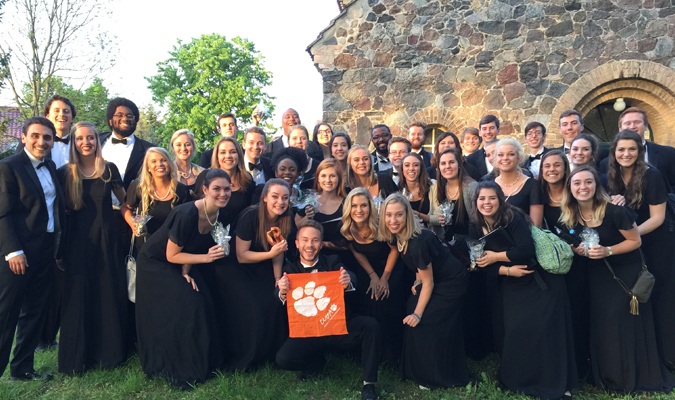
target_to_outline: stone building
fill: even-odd
[[[341,0],[339,14],[307,49],[323,79],[323,118],[338,131],[348,132],[356,143],[367,144],[372,126],[378,123],[388,124],[395,135],[405,135],[407,126],[416,119],[430,124],[427,142],[432,143],[435,130],[449,130],[459,134],[466,126],[476,126],[482,115],[495,114],[502,120],[502,134],[522,137],[524,125],[535,119],[548,127],[548,145],[561,144],[557,116],[566,109],[578,109],[585,117],[587,129],[606,142],[615,135],[618,113],[614,110],[617,99],[623,99],[627,106],[637,106],[649,111],[651,140],[675,146],[675,59],[673,55],[675,32],[675,0],[465,0]]]

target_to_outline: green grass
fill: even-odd
[[[38,372],[55,374],[55,378],[48,382],[13,382],[8,379],[9,369],[0,380],[0,400],[31,399],[167,399],[272,399],[276,400],[305,399],[319,400],[360,399],[361,381],[361,367],[345,356],[337,354],[329,354],[329,360],[324,374],[313,380],[305,382],[299,381],[297,373],[278,370],[271,365],[267,365],[254,371],[243,373],[220,373],[214,378],[188,392],[177,390],[163,380],[148,380],[142,372],[138,357],[134,356],[124,365],[114,370],[97,370],[71,376],[57,374],[57,350],[37,354],[35,365]],[[381,399],[430,399],[478,399],[485,400],[508,399],[530,399],[529,397],[502,391],[497,386],[495,377],[498,364],[498,357],[494,355],[480,362],[469,362],[470,371],[482,382],[463,388],[429,391],[420,390],[413,382],[401,382],[396,372],[386,367],[380,368],[380,379],[377,385]],[[675,394],[664,395],[614,396],[587,385],[575,393],[575,399],[671,399],[675,400]]]

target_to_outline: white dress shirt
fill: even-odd
[[[487,169],[488,173],[492,172],[494,167],[493,166],[491,163],[490,158],[489,160],[486,156],[484,159]]]
[[[71,145],[55,141],[53,147],[51,151],[51,159],[55,164],[57,169],[69,162],[69,147]],[[66,139],[70,136],[68,135],[62,139]]]
[[[373,157],[372,156],[373,166],[377,165],[379,173],[387,170],[393,168],[393,166],[387,157],[384,157],[380,155],[376,150]]]
[[[53,233],[55,228],[54,212],[54,208],[56,197],[56,189],[49,170],[46,165],[38,169],[38,165],[42,162],[36,158],[25,148],[23,149],[28,156],[40,182],[45,198],[48,214],[48,219],[47,232]],[[18,250],[18,251],[10,253],[5,256],[6,261],[18,255],[24,254],[23,250]]]
[[[529,169],[535,179],[539,178],[538,177],[540,167],[541,159],[535,159],[530,162],[530,165]],[[531,156],[536,156],[540,154],[543,154],[544,148],[542,146],[536,154],[531,154]]]
[[[126,170],[135,141],[135,135],[133,134],[126,138],[127,144],[125,145],[121,143],[113,145],[111,139],[116,135],[112,132],[103,145],[102,152],[103,159],[116,165],[119,171],[122,181],[124,180]],[[113,207],[118,207],[122,204],[113,193],[112,195]]]
[[[648,158],[648,154],[647,147],[648,145],[646,141],[643,141],[643,145],[645,148],[645,163],[648,163],[649,162]]]
[[[266,182],[263,170],[262,169],[258,170],[256,169],[253,173],[249,167],[249,163],[255,163],[251,161],[246,157],[245,156],[245,161],[244,163],[246,171],[247,171],[251,174],[256,185],[264,185]],[[261,161],[257,161],[259,162],[255,165],[261,164]]]

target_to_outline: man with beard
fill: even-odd
[[[244,135],[243,140],[243,148],[245,152],[245,158],[244,162],[245,168],[251,175],[256,185],[255,191],[253,197],[252,204],[258,203],[263,188],[268,179],[274,178],[274,172],[271,164],[271,160],[267,157],[262,156],[267,146],[267,138],[264,131],[260,128],[255,126],[248,129]]]
[[[389,127],[383,124],[378,124],[371,130],[371,140],[375,148],[375,150],[370,154],[372,155],[373,169],[375,173],[383,172],[393,168],[393,166],[388,158],[388,147],[389,141],[392,137]]]
[[[423,146],[426,138],[425,131],[427,125],[423,122],[419,121],[411,124],[408,130],[408,139],[412,146],[412,151],[422,156],[425,165],[424,166],[425,169],[429,168],[431,164],[432,153],[423,149]]]
[[[283,135],[272,141],[267,147],[263,154],[264,155],[271,158],[273,154],[280,151],[289,146],[288,136],[290,132],[291,127],[301,124],[299,114],[293,109],[288,108],[282,115],[282,123]],[[323,160],[323,153],[319,145],[312,141],[308,141],[306,148],[307,155],[319,162]]]
[[[347,335],[339,335],[304,338],[288,338],[276,355],[276,362],[279,367],[286,370],[301,371],[303,380],[321,373],[325,366],[325,352],[331,349],[348,350],[360,346],[362,360],[364,383],[361,399],[372,400],[378,399],[374,385],[377,381],[378,368],[382,350],[381,345],[382,341],[379,323],[374,318],[350,313],[347,305],[346,314]],[[298,226],[295,242],[300,254],[300,260],[283,266],[283,277],[279,280],[275,295],[285,304],[287,293],[291,288],[287,274],[340,271],[339,283],[348,291],[353,291],[355,275],[347,271],[337,256],[320,256],[319,252],[322,246],[323,230],[321,223],[311,219],[305,221]]]
[[[221,135],[222,138],[228,136],[236,139],[238,128],[237,121],[235,115],[231,113],[226,113],[219,116],[217,123],[217,130]],[[207,169],[211,168],[213,149],[212,148],[202,153],[199,165],[204,168]]]

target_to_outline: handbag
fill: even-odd
[[[651,295],[655,282],[655,278],[652,273],[649,272],[645,263],[641,249],[639,249],[642,261],[642,268],[638,274],[638,278],[633,287],[634,288],[628,288],[624,281],[616,276],[612,268],[606,258],[602,258],[613,277],[630,298],[630,312],[634,315],[639,315],[638,306],[638,302],[643,303],[647,302]]]
[[[136,261],[133,256],[134,242],[135,236],[132,232],[132,236],[129,254],[125,258],[127,282],[128,297],[131,302],[135,303],[136,291]]]

